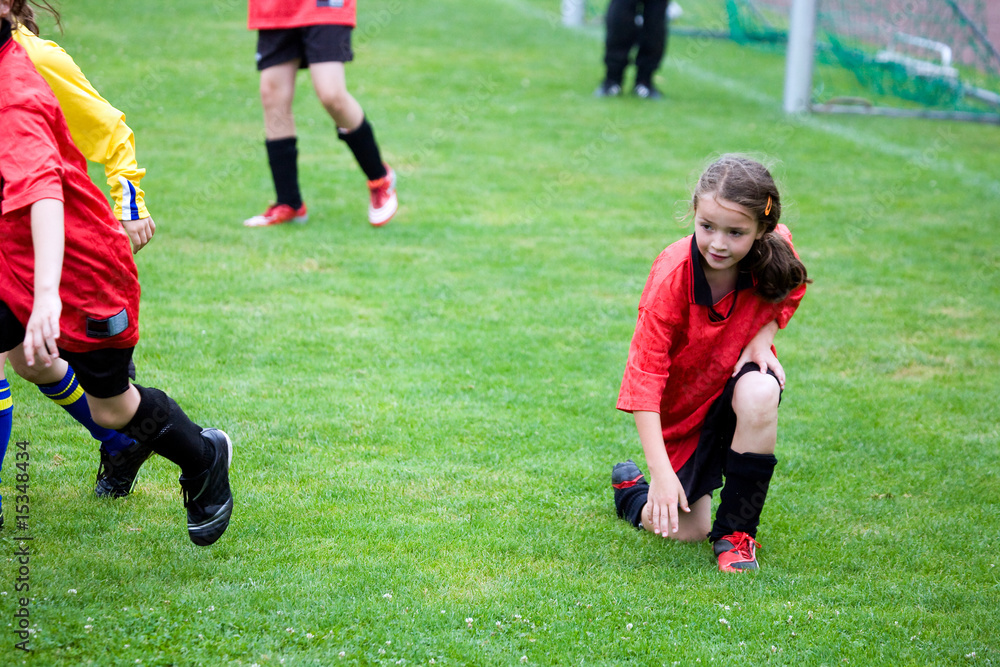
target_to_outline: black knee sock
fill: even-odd
[[[353,131],[347,132],[338,129],[338,138],[346,143],[354,155],[359,165],[369,181],[377,180],[386,176],[387,172],[384,164],[371,126],[365,117],[360,126]]]
[[[725,483],[720,494],[720,503],[709,539],[713,542],[721,537],[739,531],[755,537],[772,475],[777,462],[776,456],[751,453],[737,453],[731,450],[727,454],[725,474]]]
[[[649,485],[643,480],[629,487],[614,490],[614,500],[617,513],[619,517],[624,519],[637,528],[641,527],[642,511],[647,501]]]
[[[141,399],[135,415],[120,431],[128,435],[137,441],[146,444],[155,452],[180,466],[184,475],[189,477],[200,474],[212,463],[214,454],[207,446],[201,434],[201,428],[190,420],[176,402],[159,389],[134,385],[139,391]]]
[[[286,204],[295,209],[302,207],[302,202],[297,173],[297,137],[291,137],[265,141],[269,163],[276,192],[276,204]]]

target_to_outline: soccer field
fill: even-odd
[[[560,25],[558,0],[362,0],[347,84],[363,106],[399,179],[400,212],[384,229],[368,225],[365,179],[300,73],[296,108],[302,187],[309,223],[247,230],[240,223],[272,201],[253,49],[242,0],[62,1],[64,33],[43,24],[133,127],[156,237],[136,258],[143,291],[137,382],[163,388],[201,425],[226,429],[234,441],[232,524],[215,546],[196,548],[187,538],[176,467],[157,457],[146,463],[132,496],[113,502],[93,497],[97,447],[79,425],[8,369],[15,403],[14,436],[30,453],[30,542],[15,542],[13,452],[2,470],[7,526],[0,534],[0,665],[976,665],[1000,664],[1000,372],[1000,127],[837,115],[789,118],[781,113],[782,57],[696,36],[673,38],[657,82],[667,98],[661,102],[591,97],[602,73],[600,29],[571,30]],[[664,542],[616,518],[609,481],[614,462],[643,457],[631,416],[614,410],[642,288],[655,255],[692,229],[682,218],[694,183],[709,157],[733,150],[773,158],[787,222],[814,284],[776,345],[788,378],[779,414],[778,463],[758,537],[761,571],[740,577],[717,573],[710,545]],[[15,648],[19,618],[30,618],[29,655]]]

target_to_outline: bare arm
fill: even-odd
[[[31,314],[28,321],[23,345],[26,363],[30,366],[34,365],[36,354],[46,367],[51,366],[52,360],[59,357],[56,341],[60,336],[59,322],[61,311],[61,302],[59,294],[65,241],[64,232],[63,203],[55,199],[42,199],[31,205],[31,224],[34,253],[34,300]]]
[[[651,504],[652,529],[654,533],[666,537],[669,532],[677,533],[679,520],[678,507],[685,512],[690,511],[685,493],[670,463],[663,440],[660,416],[657,412],[635,411],[634,416],[636,425],[643,448],[650,475],[650,487],[647,502]]]

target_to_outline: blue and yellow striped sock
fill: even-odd
[[[8,448],[10,436],[12,431],[13,411],[13,403],[9,383],[4,377],[0,381],[0,469],[2,469],[3,462]],[[0,503],[2,503],[2,495],[0,495]]]
[[[68,367],[66,374],[62,380],[54,384],[38,385],[39,390],[45,395],[66,410],[72,417],[86,428],[94,438],[102,443],[109,453],[114,454],[132,445],[134,441],[130,438],[116,431],[99,426],[93,421],[83,388],[79,385],[72,367]]]

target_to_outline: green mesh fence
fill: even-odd
[[[865,105],[989,114],[1000,114],[1000,52],[990,40],[987,3],[1000,0],[817,0],[817,57],[815,61],[813,102],[820,104],[848,102]],[[681,10],[671,23],[672,35],[703,34],[723,36],[750,47],[785,53],[792,0],[676,0]],[[587,20],[599,24],[607,7],[607,0],[588,0]],[[994,25],[994,41],[1000,40],[1000,25]],[[995,11],[994,21],[1000,21]]]

